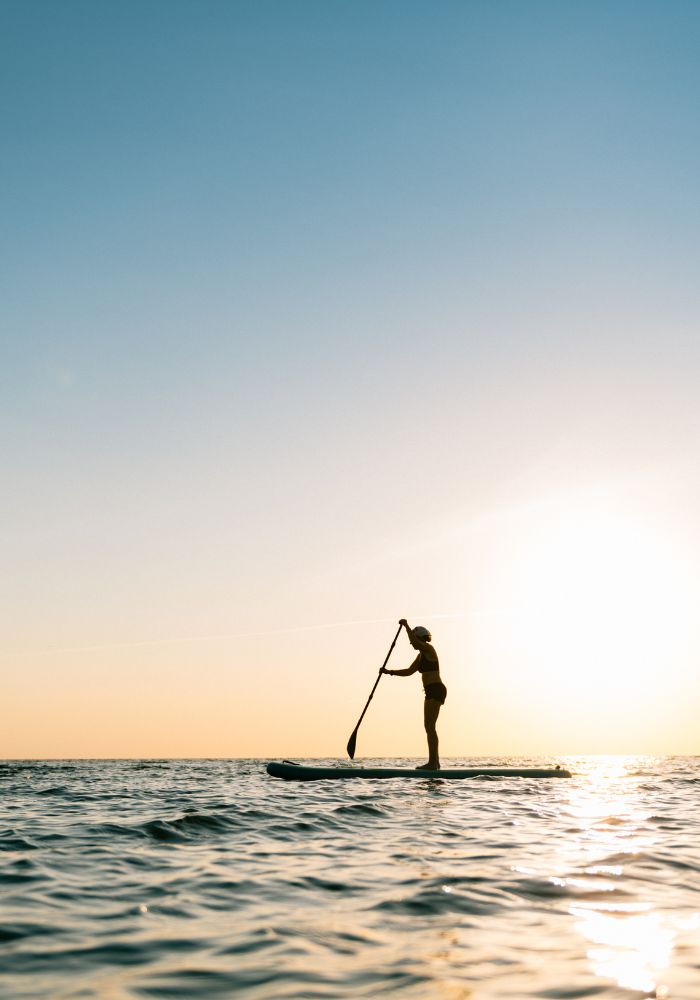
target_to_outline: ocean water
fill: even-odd
[[[696,758],[593,758],[491,759],[492,764],[547,766],[560,762],[575,772],[573,780],[496,779],[288,783],[266,776],[264,760],[1,762],[0,768],[0,998],[29,998],[343,998],[347,997],[456,998],[700,998],[700,761]],[[476,762],[467,758],[448,762],[456,767]]]

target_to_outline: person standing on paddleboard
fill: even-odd
[[[428,762],[418,769],[440,770],[438,737],[436,727],[437,720],[440,710],[446,699],[447,690],[440,677],[438,656],[432,644],[432,636],[429,630],[423,626],[410,627],[405,619],[401,619],[398,624],[405,627],[410,643],[418,652],[418,656],[408,668],[401,670],[390,670],[382,667],[382,672],[394,676],[409,676],[417,672],[421,674],[425,693],[424,710],[424,722],[428,745]]]

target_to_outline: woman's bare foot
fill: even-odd
[[[440,770],[440,765],[429,762],[423,765],[420,765],[416,768],[419,770]]]

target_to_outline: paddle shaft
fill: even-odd
[[[385,659],[380,669],[376,680],[357,724],[347,744],[347,752],[350,759],[354,759],[355,748],[358,730],[369,706],[382,675],[382,672],[386,666],[403,626],[401,624],[393,640]]]

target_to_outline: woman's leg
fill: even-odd
[[[436,726],[437,719],[440,711],[441,705],[437,700],[430,698],[426,698],[424,702],[424,723],[427,737],[428,747],[428,762],[425,769],[437,770],[440,768],[439,753],[439,744]]]

